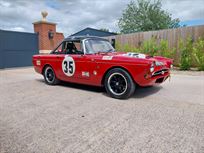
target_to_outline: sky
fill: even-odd
[[[97,28],[98,29],[102,28],[106,28],[113,32],[118,32],[119,30],[117,23],[127,5],[131,0],[0,0],[0,29],[7,30],[27,32],[33,32],[33,27],[32,23],[41,20],[41,11],[47,11],[48,13],[47,19],[48,21],[57,23],[57,32],[63,32],[66,37],[81,30],[87,27]],[[162,0],[162,8],[172,14],[172,18],[179,18],[181,21],[181,25],[187,25],[187,26],[204,24],[204,0]]]

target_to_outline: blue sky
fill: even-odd
[[[49,7],[56,9],[60,9],[62,4],[63,3],[59,3],[61,2],[57,0],[45,0],[45,4]]]
[[[33,22],[41,20],[41,11],[47,11],[48,15],[47,20],[53,22],[57,23],[57,31],[62,32],[67,36],[77,32],[87,27],[97,28],[98,29],[103,28],[107,28],[111,31],[115,32],[119,31],[118,25],[118,21],[121,16],[123,11],[131,0],[34,0],[36,1],[28,0],[0,0],[0,29],[29,32],[33,32]],[[162,8],[172,14],[172,18],[179,18],[181,21],[181,25],[186,24],[187,26],[198,25],[204,24],[204,0],[162,0]]]
[[[198,19],[200,20],[196,20],[182,21],[181,20],[180,25],[193,26],[200,25],[204,25],[204,19]]]

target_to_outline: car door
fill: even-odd
[[[93,67],[93,62],[90,57],[84,54],[83,53],[81,41],[77,41],[71,40],[73,41],[67,41],[62,44],[62,49],[59,49],[60,53],[56,55],[57,69],[57,74],[59,74],[59,79],[64,81],[80,83],[86,84],[90,84],[88,80],[90,80],[91,74]],[[75,51],[71,51],[66,47],[74,47],[70,45],[70,44],[74,44],[74,46]]]
[[[78,78],[85,81],[86,79],[86,81],[91,80],[95,66],[95,62],[94,57],[93,59],[91,55],[87,55],[85,54],[83,55],[73,55],[74,60],[75,58],[76,63],[76,67]]]
[[[64,41],[53,53],[54,54],[53,56],[55,57],[52,66],[53,64],[54,69],[56,72],[58,79],[69,82],[80,83],[84,84],[95,85],[95,80],[97,76],[96,71],[97,68],[95,60],[95,55],[87,54],[83,54],[79,52],[77,53],[70,53],[65,51],[67,51],[66,49],[67,43],[74,43],[78,51],[82,51],[83,53],[82,44],[82,43],[78,41],[70,41],[72,42],[66,41],[68,42]]]
[[[56,52],[56,63],[57,67],[56,69],[59,79],[64,81],[75,82],[78,77],[79,73],[78,68],[76,70],[76,67],[78,67],[77,61],[78,61],[77,55],[73,54],[70,51],[69,53],[66,47],[74,42],[70,41],[64,41],[59,48],[54,51],[55,54]]]
[[[76,57],[78,58],[77,61],[79,63],[77,63],[80,68],[79,69],[80,72],[77,74],[79,74],[78,78],[79,78],[81,83],[85,84],[94,85],[99,85],[97,84],[98,82],[98,69],[96,61],[96,57],[98,56],[91,54],[86,54],[80,57]]]

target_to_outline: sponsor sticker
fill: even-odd
[[[155,64],[157,66],[163,66],[165,64],[162,62],[156,61]]]
[[[145,59],[146,57],[146,55],[145,54],[137,53],[128,52],[128,53],[122,55],[125,56],[132,57]]]
[[[36,65],[40,66],[41,65],[41,61],[39,60],[37,60],[36,63]]]
[[[104,56],[103,55],[102,60],[112,60],[113,56]]]
[[[82,76],[85,77],[89,77],[89,72],[82,71]]]

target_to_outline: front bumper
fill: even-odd
[[[144,86],[151,86],[157,84],[163,83],[166,79],[170,77],[170,69],[163,69],[156,71],[150,74],[151,73],[145,74],[144,79],[142,83],[142,84],[139,85]]]

